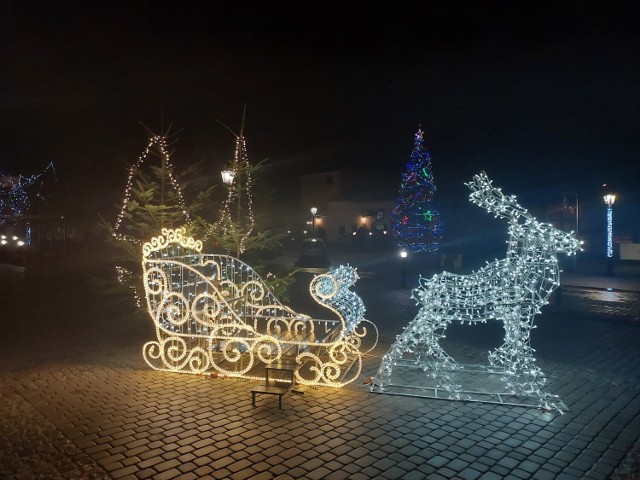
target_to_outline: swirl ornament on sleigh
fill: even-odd
[[[315,278],[310,285],[310,293],[316,302],[335,313],[337,320],[319,320],[296,312],[279,302],[256,272],[248,265],[232,256],[202,254],[202,243],[186,236],[183,229],[171,230],[164,229],[161,235],[144,244],[142,263],[148,312],[156,327],[157,340],[143,345],[143,358],[153,369],[192,374],[208,374],[212,372],[226,376],[253,379],[264,379],[264,366],[285,359],[295,361],[297,381],[302,384],[340,387],[356,379],[362,367],[361,349],[364,340],[371,349],[377,342],[377,330],[374,325],[363,318],[365,309],[361,299],[349,289],[358,279],[355,268],[343,266]]]

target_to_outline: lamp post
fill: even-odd
[[[577,193],[571,192],[563,192],[563,196],[566,198],[567,195],[571,195],[575,196],[575,234],[577,238],[579,235],[579,198]],[[577,255],[573,255],[573,267],[574,271],[576,270],[577,260]]]
[[[401,287],[404,288],[406,287],[406,259],[408,254],[407,250],[403,248],[400,252],[401,264]]]
[[[608,270],[608,274],[612,276],[613,270],[613,219],[612,208],[615,201],[616,195],[608,194],[603,197],[605,203],[607,207],[606,217],[607,221],[606,230],[606,251]]]
[[[316,207],[312,207],[310,210],[310,211],[312,215],[312,235],[315,236],[315,218],[318,209]]]
[[[228,200],[229,204],[231,203],[233,194],[232,189],[235,176],[235,171],[231,170],[222,170],[221,173],[222,180],[225,185],[229,188],[229,193]],[[238,225],[240,222],[241,212],[240,191],[238,186]],[[236,244],[236,257],[239,258],[241,249],[239,235]]]

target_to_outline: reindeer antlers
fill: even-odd
[[[530,217],[527,210],[518,204],[514,195],[507,196],[503,194],[500,188],[493,187],[492,182],[484,171],[474,175],[472,182],[464,183],[473,191],[470,195],[470,201],[474,203],[499,217],[510,219],[515,222],[521,216]]]

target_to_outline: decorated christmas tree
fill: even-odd
[[[246,106],[239,135],[234,133],[229,127],[224,126],[236,137],[234,156],[226,165],[222,175],[227,194],[220,208],[220,217],[216,223],[210,224],[207,232],[203,239],[205,244],[212,243],[215,250],[221,249],[226,253],[248,262],[262,276],[264,281],[276,296],[282,300],[287,300],[289,286],[294,282],[293,271],[276,276],[260,261],[260,252],[277,247],[283,235],[277,235],[259,225],[253,207],[253,193],[254,183],[263,171],[265,160],[253,164],[249,161],[244,130],[246,111]]]
[[[414,252],[435,252],[438,248],[444,229],[444,225],[434,201],[436,187],[432,171],[430,156],[424,145],[424,132],[419,128],[415,135],[414,146],[402,178],[399,194],[393,214],[394,221],[393,234],[398,246],[402,247]]]
[[[280,239],[270,231],[258,226],[253,207],[253,190],[255,181],[263,171],[265,160],[253,164],[249,161],[244,130],[246,111],[246,106],[243,115],[241,128],[239,134],[234,133],[230,128],[225,126],[236,138],[234,156],[227,164],[222,174],[227,194],[221,206],[219,220],[211,226],[204,238],[205,242],[211,236],[215,246],[224,249],[226,253],[242,259],[247,254],[255,253],[273,247]]]
[[[0,211],[3,221],[7,221],[11,217],[18,217],[30,213],[35,213],[52,195],[52,190],[57,182],[55,169],[53,163],[49,163],[42,173],[30,176],[21,175],[12,175],[0,169]]]
[[[165,228],[176,228],[185,226],[191,234],[198,229],[199,221],[195,214],[207,202],[213,188],[198,190],[189,204],[186,203],[180,183],[187,184],[197,175],[197,167],[192,165],[180,173],[176,173],[171,161],[171,136],[168,131],[160,135],[152,133],[145,148],[135,163],[129,167],[127,182],[122,203],[118,205],[119,211],[114,225],[102,219],[103,226],[111,233],[110,242],[114,250],[117,279],[121,285],[133,291],[136,302],[140,307],[142,295],[142,287],[140,262],[142,244]]]
[[[253,209],[252,186],[252,166],[249,162],[243,128],[237,137],[234,157],[231,163],[223,173],[224,181],[227,185],[227,197],[223,203],[219,222],[217,228],[218,241],[222,243],[226,250],[239,258],[247,249],[247,240],[251,237],[255,224],[255,219]]]

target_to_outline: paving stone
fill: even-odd
[[[135,465],[131,465],[126,467],[114,470],[109,470],[110,475],[115,479],[120,479],[129,476],[133,475],[139,470],[137,466]]]
[[[540,469],[533,473],[533,474],[532,478],[536,480],[554,480],[557,478],[557,474],[549,471],[549,470]]]
[[[221,480],[228,480],[232,474],[228,469],[224,468],[224,469],[217,470],[213,470],[213,471],[208,474],[213,478]]]
[[[447,467],[457,472],[459,472],[465,469],[469,465],[468,463],[463,461],[458,458],[456,458],[447,464]]]
[[[473,468],[467,468],[458,473],[458,477],[463,480],[475,480],[479,478],[482,474],[483,473]]]
[[[174,468],[170,468],[172,469],[166,470],[158,474],[154,477],[154,480],[169,480],[177,478],[183,475],[181,473],[178,469]]]
[[[531,473],[521,469],[517,468],[518,469],[515,469],[510,472],[510,476],[513,478],[522,479],[528,479],[531,477]]]
[[[439,468],[449,463],[451,461],[447,458],[439,455],[436,455],[428,460],[428,463],[433,466],[437,468]]]

